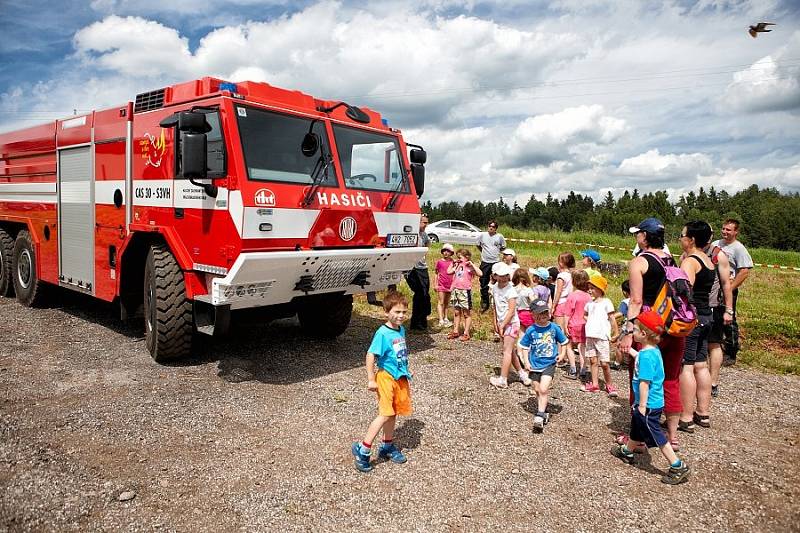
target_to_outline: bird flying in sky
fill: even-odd
[[[749,26],[749,34],[754,38],[756,38],[758,33],[765,32],[771,32],[772,30],[767,28],[767,26],[775,25],[774,23],[764,22],[760,22],[755,25]]]

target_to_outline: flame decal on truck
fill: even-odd
[[[144,133],[144,138],[139,141],[142,159],[146,159],[146,164],[157,168],[161,165],[164,154],[166,150],[166,145],[164,129],[161,128],[159,138],[149,133]]]

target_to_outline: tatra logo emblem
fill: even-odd
[[[346,217],[341,220],[339,227],[339,234],[342,240],[346,242],[352,240],[355,236],[357,229],[357,224],[355,219],[351,217]]]
[[[271,190],[264,188],[257,190],[254,196],[254,202],[256,206],[262,206],[266,207],[271,206],[275,206],[275,194]]]

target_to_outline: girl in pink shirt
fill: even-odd
[[[471,291],[473,278],[482,274],[480,270],[471,260],[471,253],[464,248],[457,250],[456,259],[448,268],[448,273],[454,276],[451,288],[451,298],[454,310],[454,316],[453,331],[448,335],[448,339],[460,338],[463,342],[470,340],[472,297]],[[460,332],[460,325],[462,317],[464,321],[464,330],[462,335]]]
[[[453,263],[454,248],[451,244],[447,243],[442,246],[441,252],[443,257],[437,261],[435,266],[436,278],[436,289],[438,297],[437,304],[437,310],[440,326],[445,327],[453,325],[447,317],[447,309],[449,304],[453,279],[453,274],[448,273],[448,270]]]
[[[577,347],[579,355],[579,361],[582,377],[588,370],[584,364],[585,336],[585,305],[592,300],[588,293],[589,283],[589,276],[584,270],[576,270],[572,274],[573,291],[567,296],[564,309],[567,320],[567,331],[573,348]],[[576,379],[577,374],[573,349],[568,349],[568,356],[570,363],[570,368],[567,378]]]

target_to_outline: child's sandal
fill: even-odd
[[[455,339],[459,337],[461,335],[457,332],[452,332],[446,337],[449,339]]]
[[[710,428],[710,420],[709,416],[705,415],[699,415],[695,412],[693,415],[693,422],[698,426],[705,428]]]
[[[458,339],[461,341],[465,341],[465,342],[470,340],[470,336],[466,334],[464,334]]]

